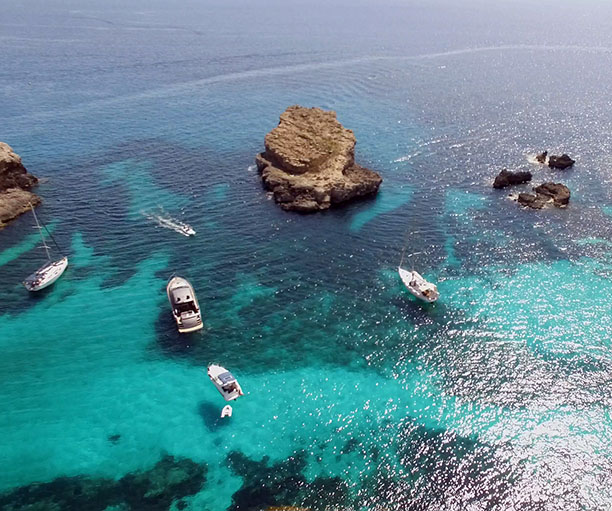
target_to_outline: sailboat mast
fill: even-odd
[[[40,234],[44,249],[45,249],[47,256],[48,260],[51,260],[50,254],[47,245],[46,245],[42,231],[42,228],[35,213],[33,205],[29,203]]]

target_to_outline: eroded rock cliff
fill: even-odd
[[[279,125],[265,136],[265,151],[256,157],[256,162],[266,188],[272,191],[276,202],[284,209],[305,212],[313,212],[327,209],[333,205],[376,193],[382,181],[380,175],[373,171],[357,165],[354,160],[355,137],[352,131],[343,127],[336,117],[336,112],[314,108],[306,108],[296,105],[288,108],[280,117]]]
[[[37,178],[28,172],[21,162],[21,158],[6,143],[0,142],[0,230],[9,221],[30,209],[29,203],[36,205],[42,202],[40,198],[28,190],[39,181]]]

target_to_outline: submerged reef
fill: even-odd
[[[42,201],[39,197],[28,190],[38,182],[38,179],[27,171],[23,165],[20,157],[12,149],[7,143],[0,142],[0,229],[5,226],[6,222],[10,221],[30,209],[29,204],[37,205]]]
[[[61,477],[47,483],[34,483],[0,495],[0,508],[4,511],[32,510],[49,511],[103,511],[110,508],[125,511],[167,511],[173,502],[177,501],[177,508],[181,509],[180,499],[198,493],[206,482],[207,467],[185,458],[176,458],[166,454],[150,470],[128,474],[117,481],[104,478],[93,478],[85,476],[69,477]]]
[[[303,473],[307,463],[305,453],[300,453],[271,465],[267,456],[260,461],[253,461],[241,452],[234,451],[228,455],[228,464],[232,471],[243,478],[243,485],[232,497],[232,504],[228,510],[233,511],[258,511],[273,507],[291,507],[306,508],[311,510],[336,509],[348,509],[349,499],[348,485],[339,477],[318,477],[309,483]]]
[[[356,140],[352,131],[343,127],[336,117],[336,112],[314,108],[307,108],[295,105],[288,108],[280,117],[279,125],[265,136],[265,151],[257,155],[256,162],[266,188],[272,191],[275,200],[283,209],[304,212],[313,212],[328,209],[333,205],[376,193],[382,181],[380,174],[355,164],[354,151]]]

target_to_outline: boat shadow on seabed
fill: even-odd
[[[211,432],[223,427],[227,427],[232,421],[227,418],[221,418],[220,411],[218,406],[209,401],[202,401],[198,406],[198,413],[202,419],[207,429]]]

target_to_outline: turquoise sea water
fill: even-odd
[[[612,416],[611,236],[610,145],[610,8],[604,3],[441,3],[186,3],[179,6],[160,1],[144,4],[25,3],[3,6],[0,39],[6,58],[0,74],[1,139],[13,146],[31,172],[42,178],[40,214],[70,257],[69,269],[51,289],[29,296],[19,282],[43,261],[27,214],[0,234],[0,509],[126,509],[261,510],[276,506],[356,510],[602,510],[612,508]],[[262,188],[253,160],[284,108],[295,103],[337,110],[339,120],[357,134],[357,162],[379,171],[385,180],[377,197],[313,216],[282,212]],[[564,181],[573,191],[569,208],[526,212],[490,185],[502,167],[533,170],[535,181]],[[175,272],[192,281],[204,313],[205,329],[187,337],[176,333],[165,295],[165,282]],[[405,246],[407,263],[438,283],[442,298],[434,305],[419,304],[402,288],[396,269]],[[224,403],[204,372],[211,361],[233,370],[247,395],[235,402],[231,420],[218,418]],[[167,455],[195,463],[206,477],[175,485],[178,468],[164,479],[152,469]],[[534,166],[529,158],[543,149],[572,154],[578,164],[563,173]],[[162,211],[195,227],[192,239],[159,226],[145,215]],[[552,16],[571,21],[561,33],[541,27]],[[142,473],[155,490],[134,483]]]

